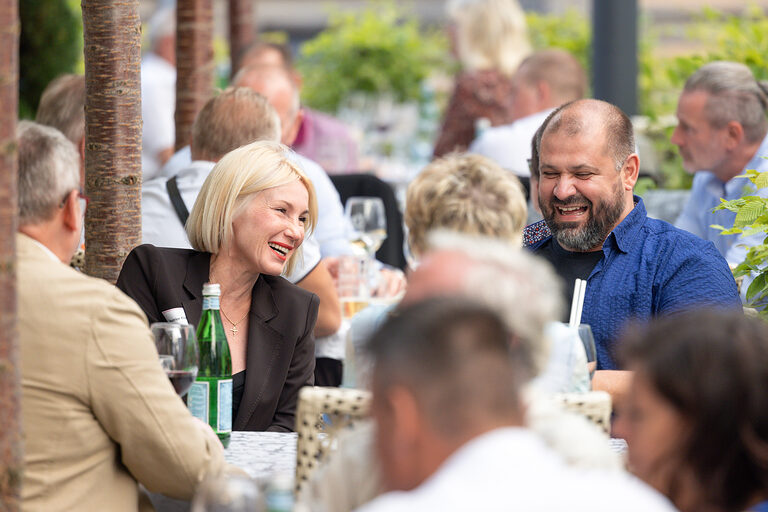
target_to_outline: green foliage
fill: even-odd
[[[727,210],[736,213],[734,225],[729,228],[717,225],[711,227],[721,230],[721,235],[742,234],[749,236],[761,233],[768,235],[768,204],[768,199],[753,195],[748,195],[737,199],[728,201],[724,200],[714,210]],[[768,297],[768,236],[766,236],[761,244],[753,246],[748,251],[745,260],[734,269],[734,276],[738,278],[752,274],[755,278],[750,284],[746,293],[747,304],[751,306],[761,305],[757,312],[768,320],[768,308],[762,307]],[[768,185],[768,172],[759,172],[755,170],[748,170],[745,175],[737,177],[747,179],[753,183],[756,188],[763,188]]]
[[[21,23],[21,30],[19,46],[19,115],[23,118],[33,117],[43,90],[49,82],[61,74],[79,71],[82,61],[82,25],[79,2],[72,0],[24,0],[19,3],[19,12]]]
[[[591,68],[591,27],[587,19],[575,9],[568,9],[563,15],[550,15],[531,12],[526,14],[529,36],[533,49],[560,48],[569,52],[575,56],[587,70]]]
[[[658,54],[652,50],[652,41],[658,34],[649,28],[645,28],[641,46],[649,44],[651,51],[641,51],[639,79],[640,112],[655,121],[659,120],[658,129],[648,132],[661,158],[662,170],[668,188],[690,188],[691,177],[682,168],[682,163],[677,149],[669,140],[672,130],[665,118],[674,115],[677,100],[687,78],[703,64],[718,60],[742,62],[751,68],[757,79],[768,79],[768,19],[760,7],[750,7],[741,14],[724,14],[712,9],[703,9],[689,29],[686,35],[687,40],[702,45],[702,52],[692,55],[670,57]]]
[[[438,30],[421,30],[415,16],[407,16],[405,11],[392,1],[370,2],[364,10],[357,12],[336,10],[330,15],[328,27],[302,47],[297,66],[304,78],[303,91],[303,100],[311,107],[334,113],[343,99],[353,92],[359,92],[376,94],[385,93],[390,94],[398,101],[420,100],[422,81],[434,71],[445,67],[447,43],[445,36]]]

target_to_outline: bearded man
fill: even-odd
[[[581,322],[591,325],[597,349],[598,369],[593,380],[593,388],[606,390],[619,398],[628,383],[628,374],[620,370],[613,356],[618,336],[628,320],[645,320],[654,316],[705,306],[741,308],[734,280],[727,264],[714,245],[662,221],[648,218],[641,198],[632,193],[640,170],[631,121],[619,108],[603,101],[588,99],[568,103],[555,110],[543,123],[536,136],[536,151],[532,159],[537,166],[539,180],[538,197],[544,220],[527,228],[525,239],[530,249],[550,262],[563,280],[567,303],[571,305],[575,278],[588,280]]]

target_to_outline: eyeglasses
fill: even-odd
[[[78,201],[80,206],[81,212],[84,216],[86,210],[89,203],[89,197],[85,196],[83,190],[78,190]],[[59,208],[63,208],[71,192],[72,191],[68,191],[61,201],[58,206]]]

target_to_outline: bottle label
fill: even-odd
[[[223,379],[218,381],[218,416],[217,433],[224,433],[232,431],[232,399],[233,383],[232,379]]]
[[[202,310],[209,310],[213,309],[220,310],[220,298],[217,296],[204,296],[203,301]]]
[[[188,408],[193,416],[207,423],[209,422],[209,383],[204,381],[195,381],[188,392],[187,399]]]

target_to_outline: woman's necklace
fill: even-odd
[[[237,321],[238,322],[233,322],[224,311],[224,310],[220,308],[220,311],[229,322],[233,326],[229,329],[232,333],[234,337],[239,331],[237,327],[237,325],[243,321],[246,317],[250,311],[246,311],[242,318]]]
[[[239,331],[237,325],[243,321],[249,314],[249,310],[236,322],[232,321],[220,306],[219,310],[223,314],[225,318],[232,326],[229,330],[232,332],[233,336],[236,336]],[[209,277],[210,282],[217,282],[213,276],[211,270]]]

